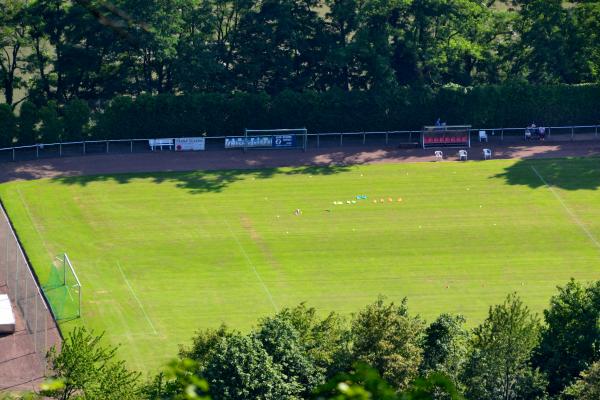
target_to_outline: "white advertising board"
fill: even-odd
[[[11,333],[15,331],[15,317],[13,313],[10,301],[8,295],[4,294],[0,294],[0,333]]]
[[[188,137],[186,138],[177,138],[174,140],[175,150],[178,151],[200,151],[205,150],[205,137]]]

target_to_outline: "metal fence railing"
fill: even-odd
[[[0,208],[0,290],[7,293],[16,310],[20,314],[17,319],[22,321],[22,330],[17,333],[13,340],[19,344],[11,347],[15,353],[11,355],[3,354],[6,358],[2,363],[8,363],[12,361],[23,369],[15,374],[25,382],[43,377],[47,373],[46,353],[52,346],[60,344],[60,335],[41,290],[3,208]],[[27,364],[24,359],[32,354],[36,356]],[[4,384],[10,384],[10,382],[0,382],[0,390]],[[12,365],[10,369],[16,369]]]
[[[49,158],[104,153],[115,154],[152,152],[147,139],[108,139],[104,140],[53,143],[11,147],[0,149],[0,161],[15,161],[30,160],[40,158]],[[351,146],[373,146],[377,145],[392,146],[418,146],[421,139],[421,130],[398,130],[394,131],[368,131],[307,133],[307,149]],[[546,140],[561,142],[589,140],[594,140],[599,138],[600,125],[575,125],[573,126],[554,126],[546,127]],[[488,141],[496,143],[513,143],[524,140],[525,128],[471,128],[469,132],[472,143],[477,142],[479,130],[485,130],[488,136]],[[206,137],[206,151],[225,150],[225,136]]]

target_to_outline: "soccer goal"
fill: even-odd
[[[305,151],[307,147],[307,128],[299,128],[295,129],[244,129],[244,137],[226,137],[225,148],[242,148],[245,152],[249,149],[301,149]]]
[[[65,253],[56,257],[51,264],[50,271],[47,281],[42,287],[44,293],[56,320],[69,320],[81,317],[82,286],[77,276],[74,268],[67,254]]]

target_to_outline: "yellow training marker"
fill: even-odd
[[[402,198],[398,198],[398,202],[402,202]]]

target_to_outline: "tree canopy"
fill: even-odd
[[[386,89],[400,86],[439,87],[446,85],[469,86],[498,83],[518,79],[532,83],[598,83],[600,78],[600,1],[520,0],[386,0],[178,0],[174,1],[100,0],[12,0],[2,2],[0,16],[0,79],[5,102],[12,105],[17,101],[15,90],[23,90],[34,103],[54,100],[61,104],[78,97],[94,105],[120,95],[205,92],[263,92],[275,94],[288,90],[303,91]]]

